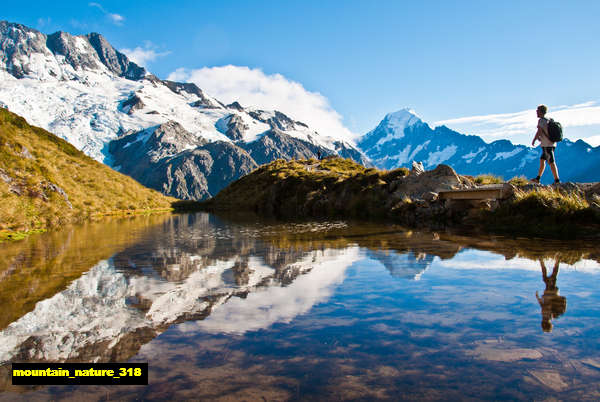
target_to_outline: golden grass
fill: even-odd
[[[67,142],[40,128],[31,126],[22,118],[4,109],[0,109],[0,168],[10,181],[0,180],[0,230],[15,232],[25,232],[53,227],[99,215],[121,215],[170,209],[174,198],[167,197],[154,190],[148,189],[129,177],[115,171],[85,155]],[[60,187],[68,197],[68,202],[63,195],[51,189],[51,184]],[[25,149],[34,157],[28,158],[22,155]]]
[[[545,187],[529,191],[516,190],[515,195],[515,201],[512,203],[516,206],[523,206],[532,210],[541,209],[546,213],[557,213],[565,215],[572,214],[585,209],[589,208],[589,204],[584,197],[575,192],[566,192],[558,189]]]
[[[504,232],[516,233],[533,236],[564,238],[574,238],[589,234],[597,233],[600,222],[600,215],[591,208],[589,204],[583,196],[574,191],[566,191],[554,188],[544,187],[529,191],[515,190],[514,199],[506,202],[494,211],[488,212],[486,222],[491,228]]]
[[[529,184],[529,180],[523,176],[515,176],[509,180],[509,183],[514,185],[517,186],[523,186]]]
[[[504,183],[504,181],[502,177],[490,174],[482,174],[477,176],[473,179],[473,180],[475,184],[483,185],[492,184],[499,184]]]
[[[337,216],[356,217],[382,216],[387,190],[382,190],[392,182],[410,172],[404,168],[386,171],[365,167],[351,160],[338,157],[328,157],[319,161],[314,159],[286,161],[278,160],[262,166],[250,174],[229,185],[214,198],[203,204],[208,210],[248,211],[285,218],[311,216],[333,217]]]

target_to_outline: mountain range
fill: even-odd
[[[514,144],[507,140],[500,140],[487,143],[477,136],[461,134],[442,125],[433,129],[423,121],[410,109],[404,109],[397,112],[386,115],[379,125],[360,139],[357,145],[378,168],[391,169],[399,167],[410,167],[413,161],[421,161],[426,169],[434,168],[441,163],[452,166],[457,173],[467,175],[490,174],[502,176],[507,180],[516,176],[536,177],[539,166],[540,149]],[[591,182],[600,180],[598,169],[600,165],[600,147],[594,147],[581,140],[573,142],[566,138],[561,142],[557,143],[556,158],[562,181],[572,181]],[[554,179],[548,170],[543,179],[550,182]]]
[[[127,58],[98,33],[75,36],[62,31],[47,35],[23,25],[0,20],[0,105],[26,118],[30,124],[39,126],[63,138],[88,155],[152,188],[181,199],[205,199],[213,196],[228,184],[263,164],[277,159],[310,158],[333,155],[350,158],[364,165],[390,169],[411,165],[413,161],[421,161],[427,169],[441,163],[449,164],[460,174],[494,173],[508,178],[519,175],[535,176],[539,151],[507,141],[484,142],[480,137],[463,135],[443,126],[433,129],[407,108],[387,115],[376,128],[360,138],[355,144],[317,131],[277,110],[264,110],[235,103],[226,104],[211,96],[194,84],[162,80]],[[593,181],[598,179],[595,168],[600,160],[600,147],[594,148],[582,141],[572,142],[566,140],[559,144],[557,158],[563,180]]]
[[[98,33],[76,36],[61,31],[48,35],[22,25],[0,20],[0,104],[27,119],[29,123],[44,128],[67,140],[83,152],[150,187],[182,199],[200,199],[212,196],[229,183],[263,163],[279,158],[308,158],[333,154],[351,158],[361,163],[368,164],[366,157],[352,144],[317,132],[304,123],[294,120],[280,112],[241,106],[237,101],[227,105],[206,94],[194,84],[161,80],[133,62],[114,48]]]

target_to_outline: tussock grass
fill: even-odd
[[[552,188],[542,188],[529,191],[516,190],[515,194],[515,199],[512,204],[513,207],[522,209],[531,213],[570,215],[576,214],[589,208],[589,205],[585,198],[575,192],[567,192]]]
[[[494,184],[500,184],[504,183],[504,181],[502,177],[490,174],[482,174],[477,176],[473,179],[473,180],[475,184],[481,185]]]
[[[576,192],[546,187],[528,191],[519,190],[515,191],[514,198],[487,214],[487,222],[492,228],[507,232],[546,237],[571,238],[576,237],[581,230],[588,230],[597,231],[600,220],[600,215],[592,209],[584,197]]]
[[[115,171],[87,156],[67,142],[40,128],[31,126],[22,117],[0,108],[0,169],[5,179],[0,179],[0,230],[5,233],[14,232],[13,236],[3,238],[18,238],[16,232],[26,233],[32,231],[63,225],[67,223],[104,215],[127,215],[159,211],[170,210],[173,199],[141,185],[131,178]],[[58,186],[69,198],[52,189],[52,186]],[[24,156],[28,151],[32,158]]]
[[[250,174],[231,184],[211,200],[204,204],[208,209],[233,211],[242,210],[281,217],[300,217],[313,216],[334,217],[338,216],[369,217],[384,215],[385,196],[386,192],[378,190],[387,187],[390,182],[408,174],[408,169],[398,169],[391,171],[383,171],[372,168],[367,168],[351,160],[337,157],[328,157],[319,161],[314,159],[286,161],[278,160],[262,166]]]
[[[514,185],[517,186],[523,186],[529,184],[529,180],[523,176],[515,176],[509,180],[509,183]]]

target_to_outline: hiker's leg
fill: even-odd
[[[548,278],[547,273],[547,269],[543,260],[543,259],[540,258],[539,260],[542,272],[543,280],[545,283],[547,279]]]
[[[540,159],[540,165],[538,173],[538,177],[542,178],[541,177],[544,171],[545,167],[545,161],[544,159]]]
[[[555,162],[552,162],[550,165],[551,170],[554,176],[555,181],[556,180],[559,180],[558,170]]]

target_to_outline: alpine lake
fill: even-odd
[[[448,233],[411,231],[395,225],[346,221],[278,222],[249,217],[221,217],[204,213],[155,215],[90,223],[30,237],[20,242],[0,244],[0,400],[411,400],[600,400],[600,246],[583,242],[463,236]],[[12,386],[11,367],[12,362],[148,362],[148,385],[54,385]]]

